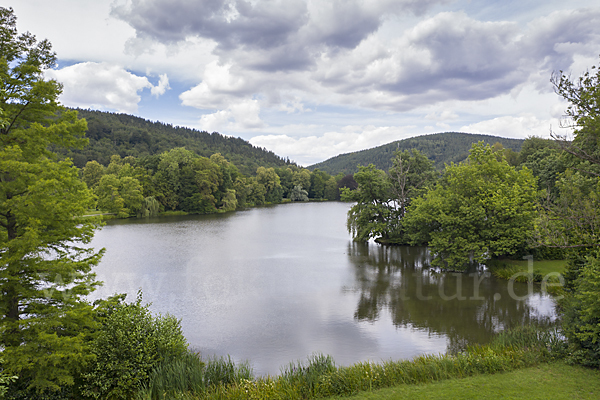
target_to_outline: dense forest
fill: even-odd
[[[175,211],[205,214],[230,211],[245,207],[277,203],[284,201],[332,200],[339,200],[339,186],[354,187],[352,177],[337,176],[333,177],[319,170],[312,171],[292,165],[277,167],[258,167],[251,176],[243,175],[237,167],[218,152],[205,158],[181,146],[156,155],[140,157],[112,155],[107,167],[94,160],[87,162],[81,173],[82,179],[96,197],[90,208],[113,214],[120,218],[152,216],[165,211]]]
[[[463,161],[467,158],[472,144],[482,141],[491,145],[499,143],[505,148],[515,152],[519,151],[523,143],[523,139],[511,139],[485,135],[451,132],[445,132],[395,141],[391,143],[373,148],[340,155],[307,167],[311,170],[319,169],[333,175],[341,173],[346,174],[352,174],[358,171],[358,165],[366,166],[372,164],[378,168],[387,171],[392,165],[392,159],[396,151],[401,151],[415,149],[427,156],[433,163],[435,168],[439,170],[443,169],[445,164]]]
[[[55,148],[58,153],[71,158],[76,166],[81,168],[89,161],[94,160],[105,166],[109,164],[111,156],[116,155],[123,157],[132,156],[137,158],[146,156],[157,155],[177,147],[184,147],[198,155],[208,157],[215,153],[219,153],[235,164],[244,175],[254,175],[259,166],[268,167],[275,167],[295,164],[288,159],[286,160],[265,149],[259,148],[240,138],[228,137],[216,132],[210,133],[184,127],[174,126],[159,122],[154,122],[130,115],[90,110],[77,109],[79,117],[87,121],[88,127],[86,136],[89,140],[89,144],[83,149],[67,149]]]

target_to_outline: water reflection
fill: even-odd
[[[111,221],[95,236],[92,247],[106,247],[106,254],[95,271],[105,284],[91,298],[106,297],[115,293],[128,293],[131,300],[141,288],[154,313],[170,313],[181,319],[184,333],[191,346],[205,354],[230,355],[236,360],[251,360],[257,374],[276,374],[282,366],[293,360],[302,359],[314,352],[330,353],[341,366],[367,360],[376,361],[409,358],[426,353],[433,354],[460,347],[465,341],[486,342],[495,330],[535,320],[549,320],[553,315],[553,300],[536,292],[524,299],[510,299],[506,282],[487,278],[479,273],[472,276],[439,273],[429,269],[429,256],[425,248],[389,247],[352,243],[345,226],[348,203],[323,202],[281,205],[225,214],[202,216],[181,216],[143,220]],[[527,294],[527,285],[515,286],[516,295]]]
[[[482,270],[465,273],[442,272],[429,267],[430,255],[425,247],[384,247],[370,243],[363,244],[351,242],[348,246],[348,253],[355,272],[355,286],[350,290],[358,294],[359,298],[354,315],[355,320],[374,322],[379,320],[383,313],[389,313],[393,324],[398,327],[413,326],[433,334],[447,335],[449,350],[462,349],[466,343],[485,343],[499,330],[525,324],[536,323],[543,325],[552,323],[554,316],[553,301],[541,292],[539,286],[529,286],[523,283],[515,283],[513,291],[506,281],[497,280],[487,272]]]

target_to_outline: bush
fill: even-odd
[[[92,343],[92,351],[96,358],[87,372],[83,374],[83,394],[92,398],[113,399],[130,399],[140,389],[141,385],[147,383],[153,370],[163,362],[182,357],[187,352],[187,343],[182,333],[180,323],[177,319],[170,315],[153,317],[148,309],[149,305],[142,305],[140,292],[136,302],[128,304],[121,302],[108,308],[107,313],[103,320],[103,325]]]
[[[564,309],[563,323],[565,335],[569,341],[571,353],[569,359],[572,362],[595,368],[600,367],[600,258],[589,255],[579,271],[579,276],[574,283],[574,293],[566,299],[563,305]]]

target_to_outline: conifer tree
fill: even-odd
[[[86,122],[77,118],[76,112],[63,109],[57,101],[63,87],[57,81],[44,79],[43,72],[56,64],[56,56],[47,40],[38,41],[30,32],[19,34],[16,28],[16,17],[11,8],[0,7],[0,108],[4,114],[0,134],[0,327],[5,371],[19,376],[18,385],[39,391],[54,390],[74,384],[74,372],[82,366],[89,354],[86,350],[87,336],[93,326],[92,307],[82,299],[99,285],[90,269],[99,262],[101,253],[84,247],[91,239],[96,226],[93,220],[82,217],[93,197],[79,177],[77,170],[70,160],[61,160],[50,150],[62,147],[83,147]]]

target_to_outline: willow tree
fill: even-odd
[[[0,332],[3,348],[4,370],[19,376],[19,384],[38,390],[56,389],[73,384],[73,374],[86,360],[86,334],[93,324],[92,307],[81,299],[98,285],[90,269],[99,261],[100,254],[82,246],[91,240],[95,226],[93,221],[81,217],[93,198],[70,160],[61,160],[48,149],[60,147],[82,147],[85,143],[86,121],[77,119],[76,112],[63,109],[57,100],[62,88],[58,82],[44,79],[43,71],[56,65],[56,56],[47,40],[38,41],[31,33],[18,34],[12,8],[0,8],[0,108],[4,112],[0,136]]]

